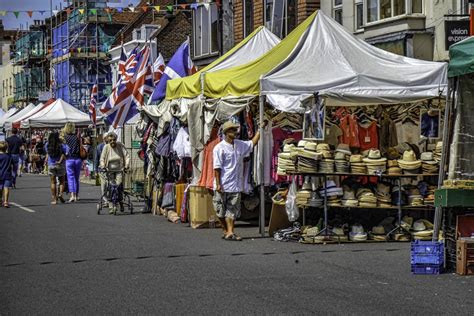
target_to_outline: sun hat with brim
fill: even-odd
[[[422,220],[418,220],[414,222],[413,227],[413,231],[425,231],[427,228]]]
[[[342,199],[342,205],[348,207],[357,207],[359,205],[359,201],[355,199],[350,199],[348,200]]]
[[[372,229],[372,234],[379,235],[385,235],[385,230],[384,226],[374,226]]]
[[[297,147],[293,144],[285,144],[283,148],[283,152],[290,153]]]
[[[351,155],[351,151],[349,145],[347,144],[339,144],[336,149],[336,152],[340,152],[348,155]]]
[[[351,155],[350,160],[351,163],[362,163],[363,161],[362,155],[356,154],[355,155]]]
[[[433,230],[431,229],[427,229],[427,230],[412,232],[412,234],[415,238],[418,237],[432,237],[433,233]]]
[[[394,167],[387,169],[387,174],[392,175],[399,175],[403,173],[401,172],[403,172],[401,168],[397,167]]]
[[[225,133],[230,129],[236,129],[240,128],[240,125],[235,123],[231,121],[228,121],[223,124],[222,129],[223,133]]]
[[[308,142],[309,141],[304,140],[300,140],[297,145],[297,147],[304,148]]]
[[[317,151],[330,151],[330,148],[328,144],[324,143],[321,143],[317,145]]]
[[[336,160],[341,160],[346,161],[346,154],[341,152],[336,152],[334,158]]]
[[[398,163],[397,160],[388,160],[387,163],[388,168],[394,167],[398,167]]]
[[[307,142],[304,147],[304,150],[307,150],[316,152],[317,144],[313,142]]]
[[[427,162],[434,161],[434,156],[433,152],[423,152],[420,157],[420,158],[423,162]]]
[[[402,159],[398,160],[399,166],[403,169],[404,169],[403,166],[409,166],[420,165],[421,167],[421,160],[418,160],[417,161],[415,152],[412,150],[408,150],[404,152],[403,157]]]

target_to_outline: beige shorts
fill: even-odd
[[[222,218],[229,218],[235,220],[240,217],[241,209],[241,192],[233,193],[221,193],[217,191],[214,191],[213,202],[214,208],[217,214],[217,217]]]

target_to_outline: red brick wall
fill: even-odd
[[[192,44],[192,23],[190,18],[183,13],[178,13],[161,32],[157,35],[157,44],[158,50],[163,56],[166,61],[170,59],[179,46],[189,37]]]
[[[234,39],[236,44],[243,40],[244,36],[243,23],[243,0],[234,0],[233,4],[234,6]],[[297,22],[298,24],[304,21],[308,17],[316,10],[320,8],[320,0],[298,0],[297,7],[298,13],[298,17]],[[264,0],[255,0],[254,3],[254,28],[264,25]]]

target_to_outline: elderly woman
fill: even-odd
[[[130,159],[129,154],[124,145],[118,142],[117,141],[117,135],[112,132],[107,135],[108,143],[104,147],[101,154],[99,168],[102,169],[106,169],[109,173],[109,179],[113,181],[116,185],[120,187],[123,181],[122,176],[122,171],[127,170],[130,164]],[[111,214],[113,211],[113,205],[109,201],[109,206]],[[122,203],[120,203],[121,211],[123,208]]]
[[[64,139],[68,149],[66,156],[66,171],[67,177],[68,189],[70,193],[70,197],[69,202],[74,202],[78,201],[79,185],[80,181],[80,174],[82,166],[82,161],[80,157],[80,147],[81,145],[79,137],[77,136],[75,124],[70,122],[65,125],[63,130],[64,134]]]

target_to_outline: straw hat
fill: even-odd
[[[357,154],[355,155],[351,155],[350,160],[351,163],[361,163],[363,162],[362,155]]]
[[[349,145],[347,144],[339,144],[336,149],[336,152],[339,152],[347,155],[351,155],[351,151]]]
[[[398,163],[397,160],[388,160],[387,163],[388,168],[397,167],[398,167]]]
[[[426,227],[422,220],[417,220],[413,225],[413,230],[416,231],[422,231],[426,230]]]
[[[403,173],[401,172],[403,172],[401,168],[397,167],[392,167],[387,169],[387,174],[392,175],[399,175]]]
[[[421,160],[417,160],[415,152],[412,150],[408,150],[404,152],[402,160],[398,160],[399,167],[405,170],[415,170],[420,168],[421,166]]]
[[[229,129],[233,129],[233,128],[237,129],[240,128],[240,125],[235,123],[231,121],[228,121],[223,124],[222,129],[223,133],[226,133]]]
[[[304,148],[308,142],[309,141],[303,140],[301,140],[299,141],[297,146],[301,148]]]
[[[372,228],[372,234],[379,235],[385,235],[385,230],[384,226],[376,226]]]
[[[368,153],[367,159],[366,157],[365,159],[364,157],[363,162],[367,163],[368,166],[372,164],[373,165],[381,165],[385,166],[387,159],[382,157],[381,156],[380,150],[376,149],[371,149]]]
[[[293,144],[285,144],[283,148],[283,152],[288,153],[290,153],[297,147]]]
[[[318,152],[323,151],[330,151],[330,148],[328,144],[324,143],[319,143],[321,144],[317,144],[317,150]]]
[[[306,150],[316,152],[317,150],[317,144],[313,142],[306,142],[305,147],[304,145],[304,150]]]

